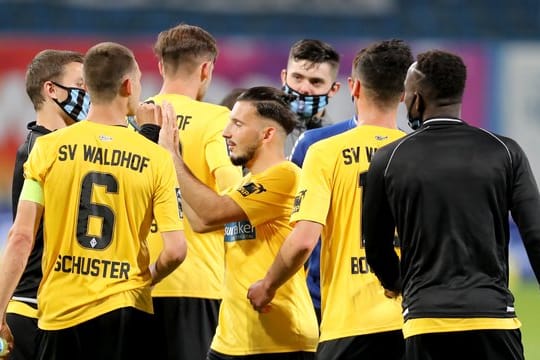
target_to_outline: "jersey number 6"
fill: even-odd
[[[111,243],[115,222],[115,215],[112,209],[106,205],[92,202],[92,195],[95,185],[100,186],[104,186],[106,193],[118,193],[118,184],[113,175],[107,173],[93,172],[89,172],[84,178],[82,182],[81,193],[79,203],[79,207],[77,229],[77,239],[80,245],[86,248],[100,250],[105,248]],[[89,223],[91,218],[101,218],[101,235],[93,234],[89,234]]]

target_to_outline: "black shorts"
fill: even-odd
[[[112,311],[72,327],[60,330],[43,330],[38,359],[43,360],[94,360],[98,359],[119,360],[146,359],[153,359],[153,346],[148,335],[152,319],[152,315],[134,308],[128,307]]]
[[[14,347],[10,354],[10,360],[35,360],[37,357],[37,351],[39,347],[39,343],[41,338],[41,330],[37,327],[37,318],[27,317],[19,314],[11,313],[6,313],[6,319],[14,338]]]
[[[156,350],[152,358],[158,359],[191,360],[198,360],[205,359],[207,354],[217,326],[220,300],[210,299],[174,297],[154,297],[153,301],[155,317],[151,330],[152,340]]]
[[[206,359],[209,360],[312,360],[316,357],[314,352],[302,352],[304,351],[297,352],[275,353],[256,354],[252,355],[234,356],[222,354],[214,351],[215,350],[210,350]]]
[[[405,344],[402,331],[400,330],[355,336],[320,342],[317,349],[316,360],[354,360],[358,359],[367,360],[399,360],[403,359]]]
[[[406,360],[426,360],[430,359],[445,360],[516,360],[524,360],[524,355],[520,330],[516,329],[514,330],[477,330],[454,332],[434,333],[417,335],[406,339]]]

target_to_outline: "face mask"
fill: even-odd
[[[297,98],[290,103],[291,110],[303,118],[310,118],[312,117],[323,109],[328,105],[328,94],[320,95],[304,95],[292,89],[287,85],[285,84],[283,88],[284,92],[288,94],[295,95]]]
[[[52,83],[63,89],[64,89],[68,92],[68,96],[65,101],[60,102],[56,99],[53,99],[62,109],[66,114],[76,122],[86,119],[88,112],[90,104],[90,97],[88,93],[84,90],[79,88],[73,87],[66,87],[55,82]]]
[[[408,124],[409,126],[412,130],[416,130],[421,127],[422,123],[423,123],[422,118],[422,113],[421,115],[420,111],[418,117],[413,117],[411,114],[412,108],[417,96],[418,95],[415,95],[407,111]]]

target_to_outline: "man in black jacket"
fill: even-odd
[[[523,359],[520,325],[514,310],[514,298],[508,287],[509,213],[518,226],[536,277],[540,282],[540,195],[526,156],[515,141],[469,125],[459,118],[466,77],[466,68],[461,58],[451,53],[434,50],[420,54],[409,70],[405,82],[405,101],[411,126],[418,130],[378,151],[372,160],[368,175],[363,214],[367,259],[390,298],[402,293],[405,323],[403,330],[406,341],[406,359]],[[401,262],[392,248],[396,226],[401,243]]]
[[[72,124],[85,118],[90,104],[89,97],[84,89],[83,72],[83,55],[78,52],[48,49],[40,52],[31,60],[26,73],[26,92],[36,112],[36,120],[28,123],[27,127],[29,131],[25,142],[18,148],[13,176],[12,195],[13,220],[17,211],[17,206],[24,180],[23,167],[34,144],[37,137]],[[35,244],[22,277],[18,284],[7,310],[7,322],[13,333],[16,342],[10,358],[17,360],[26,359],[35,359],[41,333],[37,327],[37,291],[42,277],[41,260],[43,249],[43,230],[41,224],[37,231]]]

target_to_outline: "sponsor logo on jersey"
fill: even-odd
[[[244,197],[248,196],[252,194],[258,194],[266,191],[266,190],[262,184],[257,184],[252,182],[243,186],[237,190],[240,194]]]
[[[179,215],[180,219],[183,219],[183,214],[182,201],[182,197],[181,192],[179,188],[177,188],[175,189],[176,193],[176,197],[178,206]]]
[[[225,226],[225,231],[224,242],[233,242],[241,240],[252,240],[256,239],[256,232],[255,227],[253,227],[249,221],[243,219],[243,221],[227,223]]]
[[[307,191],[307,189],[306,189],[299,191],[294,200],[293,208],[291,214],[298,212],[302,201],[304,198]]]
[[[379,141],[386,140],[388,137],[389,136],[377,135],[376,134],[375,139]]]

